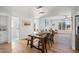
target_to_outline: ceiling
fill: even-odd
[[[0,13],[5,13],[15,16],[23,16],[29,18],[33,17],[33,7],[31,5],[30,7],[24,6],[0,6]]]
[[[14,16],[23,16],[28,18],[32,18],[34,15],[33,10],[34,12],[34,8],[38,7],[36,6],[0,6],[0,13],[7,13]],[[52,16],[65,15],[70,15],[71,14],[73,10],[78,11],[79,9],[79,7],[77,6],[72,7],[74,6],[43,6],[42,9],[44,11],[47,13],[46,16]]]

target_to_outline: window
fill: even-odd
[[[68,30],[72,27],[71,26],[70,20],[64,20],[63,22],[59,22],[59,30]]]

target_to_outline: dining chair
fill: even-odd
[[[52,47],[53,43],[54,45],[54,31],[52,29],[52,34],[51,32],[48,38],[47,43],[49,48]]]
[[[50,34],[48,42],[50,48],[51,46],[52,48],[52,46],[54,43],[54,35],[52,34]]]
[[[55,33],[52,29],[52,33],[50,35],[50,40],[49,38],[51,46],[54,44],[54,37]]]
[[[48,38],[50,34],[51,33],[47,33],[44,38],[45,39],[42,39],[38,41],[38,48],[42,47],[44,43],[44,47],[43,47],[45,52],[47,52],[47,48]],[[43,40],[44,42],[41,41]]]

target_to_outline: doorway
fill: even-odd
[[[11,34],[12,42],[18,40],[19,38],[19,17],[11,17]]]

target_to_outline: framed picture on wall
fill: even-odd
[[[28,20],[23,20],[23,26],[30,26],[31,24],[32,23]]]

